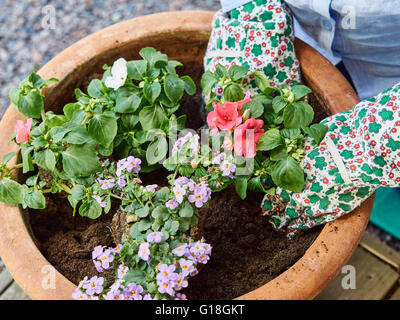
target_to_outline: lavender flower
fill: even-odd
[[[126,186],[126,182],[124,178],[124,176],[120,176],[118,179],[117,184],[120,188],[122,188]]]
[[[100,245],[98,246],[97,246],[93,249],[92,254],[92,259],[95,259],[99,257],[103,254],[103,251],[105,247]]]
[[[113,252],[118,255],[119,253],[120,255],[120,252],[123,246],[122,244],[118,244],[114,249],[112,249]]]
[[[150,254],[149,243],[145,242],[141,244],[139,248],[138,256],[145,261],[148,261],[149,259]]]
[[[174,271],[175,271],[176,268],[175,265],[171,265],[169,266],[165,264],[163,264],[159,266],[159,274],[158,272],[156,279],[162,281],[166,281],[175,280],[177,275]]]
[[[174,286],[174,289],[177,291],[181,290],[182,288],[186,288],[188,286],[188,282],[185,275],[182,273],[181,273],[177,275]]]
[[[172,250],[172,253],[180,257],[184,256],[188,251],[189,253],[188,245],[185,243],[176,248]]]
[[[123,264],[121,264],[118,268],[117,272],[118,276],[118,279],[123,279],[127,273],[129,269],[128,267]]]
[[[120,290],[116,290],[114,291],[110,291],[105,295],[103,295],[103,298],[106,300],[125,300],[125,298],[123,294],[122,294]]]
[[[173,189],[173,191],[175,195],[175,197],[178,203],[182,203],[183,201],[183,197],[186,193],[186,190],[179,185],[175,185]]]
[[[99,259],[101,262],[101,264],[102,268],[107,269],[109,269],[110,265],[110,261],[111,263],[114,259],[114,257],[111,250],[107,249],[99,258]]]
[[[81,291],[80,288],[76,288],[72,295],[72,298],[75,300],[89,300],[89,296]]]
[[[195,203],[196,208],[200,208],[204,205],[203,204],[207,202],[209,198],[207,192],[208,191],[204,188],[195,188],[194,193],[194,194],[189,195],[188,199],[190,203]]]
[[[176,300],[187,300],[187,298],[185,294],[177,293],[175,301]]]
[[[182,273],[184,276],[188,276],[191,272],[193,272],[195,268],[194,265],[193,261],[189,260],[187,260],[182,258],[180,259],[179,260],[179,264],[182,271]]]
[[[93,195],[92,198],[96,200],[100,205],[103,208],[107,206],[107,203],[104,201],[102,201],[101,197],[96,195]]]
[[[166,202],[166,207],[172,210],[173,210],[180,205],[179,204],[176,200],[177,199],[173,198]]]
[[[83,289],[85,289],[86,293],[87,294],[91,296],[94,294],[100,294],[103,290],[104,278],[102,277],[93,276],[88,282],[83,285]]]
[[[152,242],[157,243],[161,242],[162,238],[162,233],[158,231],[154,231],[150,233],[147,236],[147,242],[151,243]]]
[[[155,189],[159,186],[156,184],[152,184],[154,185],[147,185],[146,188],[147,191],[153,193],[157,190]]]
[[[93,260],[94,265],[97,271],[97,272],[101,273],[105,271],[104,270],[102,266],[102,263],[101,262],[97,260]]]
[[[225,160],[221,163],[220,168],[221,172],[222,170],[222,176],[228,177],[232,177],[236,169],[236,165],[226,160]]]
[[[225,158],[225,153],[223,152],[219,154],[213,158],[212,163],[213,164],[219,164],[217,165],[221,164],[221,163]]]
[[[100,186],[102,190],[107,190],[113,188],[115,184],[113,178],[109,178],[111,179],[106,179],[104,180],[98,179],[98,182],[102,185]]]
[[[174,296],[175,292],[173,288],[173,284],[171,281],[165,280],[167,281],[162,280],[158,282],[159,288],[158,286],[158,291],[163,294],[167,293],[168,294],[171,296]]]
[[[124,294],[127,299],[132,300],[142,300],[143,298],[141,294],[143,291],[143,287],[139,285],[136,285],[136,283],[130,283],[124,291]]]
[[[136,171],[134,172],[139,173],[140,169],[141,169],[140,164],[141,164],[141,160],[138,158],[132,157],[134,156],[130,156],[126,158],[125,169],[129,172]]]

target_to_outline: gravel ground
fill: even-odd
[[[16,85],[32,71],[38,69],[60,52],[78,40],[90,34],[110,25],[139,16],[165,11],[190,10],[216,10],[220,7],[219,0],[149,0],[143,1],[121,0],[108,1],[102,0],[54,0],[50,1],[40,0],[0,0],[0,117],[3,115],[9,104],[8,93],[9,89]],[[54,20],[50,18],[55,16]]]
[[[220,7],[219,0],[149,0],[143,1],[121,0],[108,1],[102,0],[54,0],[50,1],[40,0],[0,0],[0,119],[9,104],[8,92],[11,87],[16,85],[33,70],[37,70],[61,51],[78,40],[90,34],[115,23],[135,17],[164,11],[187,10],[216,10]],[[367,230],[395,249],[400,251],[400,241],[370,223]]]

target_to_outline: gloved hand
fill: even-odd
[[[212,25],[212,30],[204,60],[204,69],[214,72],[218,63],[228,68],[234,65],[244,66],[251,71],[261,70],[267,75],[272,87],[301,81],[299,62],[295,54],[294,45],[293,21],[289,10],[283,0],[253,0],[227,13],[220,10],[215,14]],[[253,93],[259,93],[255,84],[251,79],[246,79],[246,85],[243,89],[245,93],[248,89]],[[219,97],[223,94],[216,87],[215,92]]]
[[[400,83],[373,98],[360,102],[352,110],[343,112],[325,119],[322,123],[328,126],[329,130],[319,146],[316,146],[312,139],[307,139],[305,146],[306,155],[301,164],[306,174],[306,182],[305,187],[301,193],[290,192],[277,188],[275,195],[266,195],[262,204],[263,214],[267,216],[275,228],[286,232],[292,237],[304,230],[336,219],[350,212],[358,206],[365,200],[380,186],[391,187],[398,187],[400,183]]]

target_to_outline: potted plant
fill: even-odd
[[[99,72],[104,63],[110,64],[122,55],[128,60],[136,58],[140,48],[154,44],[171,58],[181,60],[184,64],[191,63],[200,65],[201,49],[192,45],[196,43],[204,46],[208,36],[208,25],[211,19],[211,13],[195,13],[199,18],[196,23],[187,23],[186,17],[192,13],[167,13],[173,16],[166,19],[164,14],[136,19],[108,28],[81,41],[55,58],[39,72],[41,78],[34,75],[28,80],[29,88],[23,86],[15,91],[15,97],[26,94],[49,84],[40,79],[59,78],[60,82],[49,90],[38,90],[45,95],[45,106],[53,106],[55,113],[46,115],[47,120],[55,124],[54,128],[60,128],[60,113],[55,106],[64,105],[69,100],[74,88],[80,86],[79,80]],[[334,277],[340,268],[350,256],[363,232],[371,209],[372,200],[358,208],[356,213],[326,226],[304,256],[291,268],[275,279],[240,298],[312,298]],[[4,230],[1,234],[0,253],[12,274],[30,296],[34,298],[70,298],[75,286],[59,273],[56,273],[56,289],[43,289],[37,279],[44,265],[48,264],[36,246],[26,225],[26,213],[19,213],[16,207],[1,204],[2,212],[0,217]],[[302,65],[306,83],[312,88],[316,95],[332,112],[339,111],[330,105],[350,107],[357,102],[355,95],[342,77],[319,55],[304,44],[298,43],[298,55]],[[49,192],[61,191],[71,194],[69,200],[71,204],[85,199],[80,208],[82,214],[96,218],[103,206],[108,210],[111,206],[111,194],[100,194],[117,180],[111,181],[110,175],[118,176],[118,168],[134,175],[139,161],[123,156],[126,148],[120,147],[121,157],[127,159],[116,167],[110,167],[107,177],[99,177],[96,193],[92,192],[89,197],[79,199],[85,192],[81,186],[72,191],[70,183],[62,183],[62,173],[50,190],[44,184],[37,185],[34,176],[24,192],[24,202],[28,201],[33,208],[43,208],[43,200],[38,193],[38,189]],[[119,125],[115,115],[104,111],[110,103],[101,99],[101,91],[105,89],[99,80],[91,80],[88,89],[88,95],[78,90],[77,97],[82,102],[78,110],[76,103],[67,105],[64,114],[70,124],[76,110],[92,116],[82,118],[82,124],[87,124],[87,132],[91,132],[90,139],[95,140],[103,156],[110,155],[110,145],[118,133]],[[42,169],[56,168],[56,161],[61,161],[64,171],[71,176],[85,176],[99,170],[99,164],[91,152],[85,152],[85,164],[81,169],[75,160],[81,156],[79,150],[67,150],[73,145],[79,146],[89,143],[84,133],[75,128],[54,129],[50,138],[67,145],[60,151],[61,157],[52,162],[53,156],[33,156],[34,163],[40,163]],[[142,127],[148,125],[153,128],[161,124],[164,117],[172,117],[173,111],[167,115],[157,112],[158,123],[152,125],[145,116],[149,110],[130,98],[132,94],[120,93],[119,97],[110,97],[119,100],[122,113],[128,108],[142,108]],[[12,134],[16,120],[23,117],[10,108],[2,121],[0,131],[4,136]],[[6,159],[14,170],[23,165],[27,173],[32,163],[30,153],[21,146],[22,165],[16,164],[15,159]],[[188,93],[193,93],[193,85],[189,78],[181,78],[167,71],[164,80],[170,75],[177,84],[170,87],[184,87]],[[180,218],[192,218],[196,200],[187,198],[182,204]],[[118,72],[108,68],[103,82],[114,88],[118,88]],[[147,85],[146,101],[156,100],[161,93],[155,81]],[[140,188],[141,196],[134,190],[123,192],[124,196],[130,192],[132,203],[139,197],[143,196],[154,204],[152,190],[145,192]],[[155,62],[161,61],[160,67],[173,67],[151,49],[141,53],[145,59],[157,55]],[[150,207],[143,204],[134,209],[137,219],[141,214],[145,219],[150,213]],[[90,110],[81,110],[82,104],[87,105],[93,98],[103,108],[98,114],[94,104]],[[41,100],[36,93],[25,102],[13,101],[22,109],[35,99]],[[182,94],[169,92],[167,96],[170,102],[177,102]],[[15,151],[15,146],[2,145],[2,155]],[[144,27],[130,33],[126,32],[132,24]],[[139,67],[136,62],[131,69],[131,79]],[[171,221],[166,230],[170,235],[175,228]],[[27,265],[19,255],[33,257]],[[152,240],[144,242],[159,243],[157,232]],[[42,110],[34,110],[33,117],[40,117]],[[148,25],[158,26],[154,29],[144,31]],[[85,182],[76,180],[74,184],[83,186]],[[134,147],[142,145],[139,136]],[[15,203],[21,199],[12,198],[8,203]],[[150,169],[155,162],[142,165]],[[143,257],[146,258],[147,248],[143,248]],[[165,33],[169,34],[168,40],[163,41]],[[13,184],[7,175],[5,182]],[[37,277],[34,281],[27,281],[27,278]],[[141,87],[140,83],[133,82],[135,86]],[[170,45],[177,42],[181,47]],[[9,248],[12,241],[15,249]],[[190,213],[192,217],[181,217]],[[179,28],[180,32],[170,32]],[[82,175],[78,170],[86,170]],[[200,198],[199,207],[204,202]],[[189,222],[187,228],[195,223]],[[238,190],[243,190],[239,183]],[[346,251],[341,249],[346,244]],[[157,194],[159,200],[163,195]]]

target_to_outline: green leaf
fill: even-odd
[[[284,129],[280,131],[282,137],[285,138],[292,140],[296,140],[300,135],[301,133],[300,129]]]
[[[33,170],[34,169],[33,167],[31,153],[34,148],[33,146],[29,146],[25,144],[24,143],[21,147],[21,155],[23,166],[23,173],[26,173]]]
[[[135,283],[138,285],[145,286],[148,284],[146,278],[146,274],[144,271],[138,270],[130,269],[127,273],[125,277],[124,276],[124,281],[127,283]]]
[[[102,96],[104,94],[104,90],[102,82],[98,79],[94,79],[89,83],[87,91],[90,96],[94,98],[98,98]]]
[[[155,200],[162,200],[167,201],[169,199],[169,195],[170,191],[168,187],[163,187],[157,191],[156,192],[155,196]]]
[[[54,153],[49,149],[45,149],[34,154],[34,159],[37,165],[43,169],[47,171],[52,172],[55,168],[56,161]]]
[[[236,177],[235,184],[235,190],[236,192],[240,197],[243,201],[246,198],[247,194],[248,181],[248,177],[244,176],[238,176],[240,177]]]
[[[82,177],[87,176],[96,172],[101,169],[101,165],[94,149],[90,146],[83,144],[85,145],[72,145],[62,152],[62,158],[63,168],[66,173],[71,177]]]
[[[107,114],[96,114],[89,120],[88,127],[88,132],[91,138],[92,138],[98,143],[106,147],[110,145],[113,141],[117,133],[118,127],[116,119],[112,116]]]
[[[301,192],[304,185],[304,174],[303,170],[299,164],[292,157],[288,157],[285,159],[281,160],[273,167],[272,171],[271,176],[274,182],[277,186],[282,188],[288,190],[296,192]]]
[[[114,110],[115,111],[119,113],[130,113],[135,112],[140,105],[142,100],[142,98],[139,94],[139,93],[136,89],[129,87],[122,87],[117,90],[116,97],[116,104]]]
[[[267,131],[261,136],[257,144],[257,149],[263,151],[268,151],[273,149],[283,144],[283,141],[280,134],[279,129],[275,128]]]
[[[152,214],[151,214],[153,218],[158,219],[164,220],[164,221],[169,217],[169,213],[167,208],[164,206],[159,206],[153,209]]]
[[[205,71],[201,79],[201,84],[202,90],[204,95],[208,96],[211,92],[212,88],[218,81],[214,74],[211,72],[207,70],[208,71]]]
[[[20,96],[20,92],[21,92],[19,87],[14,87],[10,89],[9,93],[9,97],[12,104],[16,107],[18,107],[18,103]]]
[[[158,136],[155,136],[153,141],[151,142],[146,151],[146,158],[147,162],[151,165],[153,164],[160,163],[164,159],[168,152],[168,144],[165,135],[161,136],[157,135]]]
[[[102,210],[102,209],[100,205],[95,199],[91,198],[89,198],[89,199],[83,202],[79,209],[79,214],[84,217],[87,217],[91,219],[96,219],[101,216]]]
[[[184,88],[187,94],[192,95],[194,95],[195,94],[197,90],[196,85],[193,80],[190,76],[184,76],[180,79],[184,81]]]
[[[253,178],[248,181],[248,189],[253,192],[264,192],[266,191],[261,181],[259,176]]]
[[[10,152],[3,156],[2,162],[3,164],[7,164],[14,156],[16,156],[17,153],[15,152]]]
[[[218,64],[216,68],[216,74],[218,78],[223,78],[228,76],[228,72],[227,68],[219,63]]]
[[[303,128],[304,132],[311,136],[317,143],[319,145],[325,136],[328,131],[328,127],[326,125],[322,124],[314,124],[309,127],[305,127]]]
[[[142,232],[147,230],[152,226],[152,222],[148,220],[147,220],[143,219],[145,220],[141,220],[134,225],[137,225],[137,229]]]
[[[234,102],[238,101],[243,100],[244,96],[243,90],[242,89],[240,85],[236,83],[232,83],[225,88],[224,87],[223,96],[225,100],[230,102]]]
[[[297,85],[293,87],[292,88],[291,90],[294,95],[294,97],[296,101],[302,98],[308,94],[312,92],[312,90],[306,86],[302,85]]]
[[[23,95],[19,97],[18,104],[18,110],[24,115],[31,118],[40,118],[44,105],[43,97],[42,96],[38,90],[31,90],[27,95]]]
[[[260,100],[261,99],[253,99],[253,100],[244,104],[243,105],[242,110],[243,112],[248,109],[250,112],[250,116],[253,118],[259,118],[264,112],[264,106]]]
[[[138,216],[140,218],[144,218],[148,216],[150,212],[150,210],[148,206],[146,206],[136,210],[135,212],[136,216]]]
[[[77,103],[68,103],[63,107],[63,111],[68,120],[71,120],[73,116],[74,112],[80,110],[81,106]]]
[[[84,199],[86,195],[87,191],[86,187],[82,185],[75,185],[71,190],[71,195],[75,200],[79,201]]]
[[[68,143],[73,144],[83,144],[92,141],[88,133],[84,127],[77,125],[73,127],[73,129],[64,136],[63,140]]]
[[[178,103],[181,98],[182,98],[184,91],[184,81],[180,79],[177,75],[173,74],[170,74],[166,76],[164,83],[164,89],[165,93],[170,100],[174,103]]]
[[[159,128],[162,122],[166,117],[161,107],[156,105],[154,106],[149,106],[145,107],[140,111],[139,116],[139,120],[144,130],[148,130],[156,128]]]
[[[243,78],[248,74],[249,71],[250,70],[245,67],[237,65],[236,65],[229,67],[228,73],[229,77],[234,81],[237,81]]]
[[[24,201],[24,189],[22,185],[21,185],[17,182],[11,179],[7,178],[3,178],[0,183],[0,201],[7,204],[11,205],[15,205],[22,204]]]
[[[168,58],[167,55],[163,54],[155,49],[151,47],[145,47],[139,51],[139,55],[145,60],[147,61],[149,66],[153,66],[156,62],[161,61],[163,61],[168,62]]]
[[[44,209],[46,206],[46,201],[44,195],[38,190],[34,188],[30,188],[26,193],[24,199],[25,202],[28,207],[34,209]]]
[[[152,104],[154,103],[154,102],[159,96],[161,92],[161,86],[159,82],[154,82],[151,84],[145,83],[143,92],[146,99]]]
[[[179,216],[185,218],[189,218],[193,216],[194,212],[193,208],[191,204],[187,202],[186,201],[184,205],[179,211]]]
[[[179,172],[182,176],[189,177],[192,175],[195,169],[190,165],[183,165],[179,168]]]
[[[270,86],[270,82],[267,77],[263,72],[259,71],[255,71],[252,75],[255,77],[255,81],[257,86],[260,90],[264,92],[264,90],[268,89]]]
[[[281,110],[287,106],[287,103],[282,96],[278,96],[274,98],[272,102],[272,106],[275,113],[279,113]]]
[[[285,109],[283,114],[284,120],[284,124],[285,128],[298,128],[307,127],[313,120],[314,116],[314,112],[311,106],[307,103],[303,101],[299,101],[288,105]]]
[[[132,60],[134,61],[129,61],[127,62],[127,66],[128,76],[133,79],[139,81],[143,79],[143,75],[146,73],[147,67],[147,62],[143,60]]]

